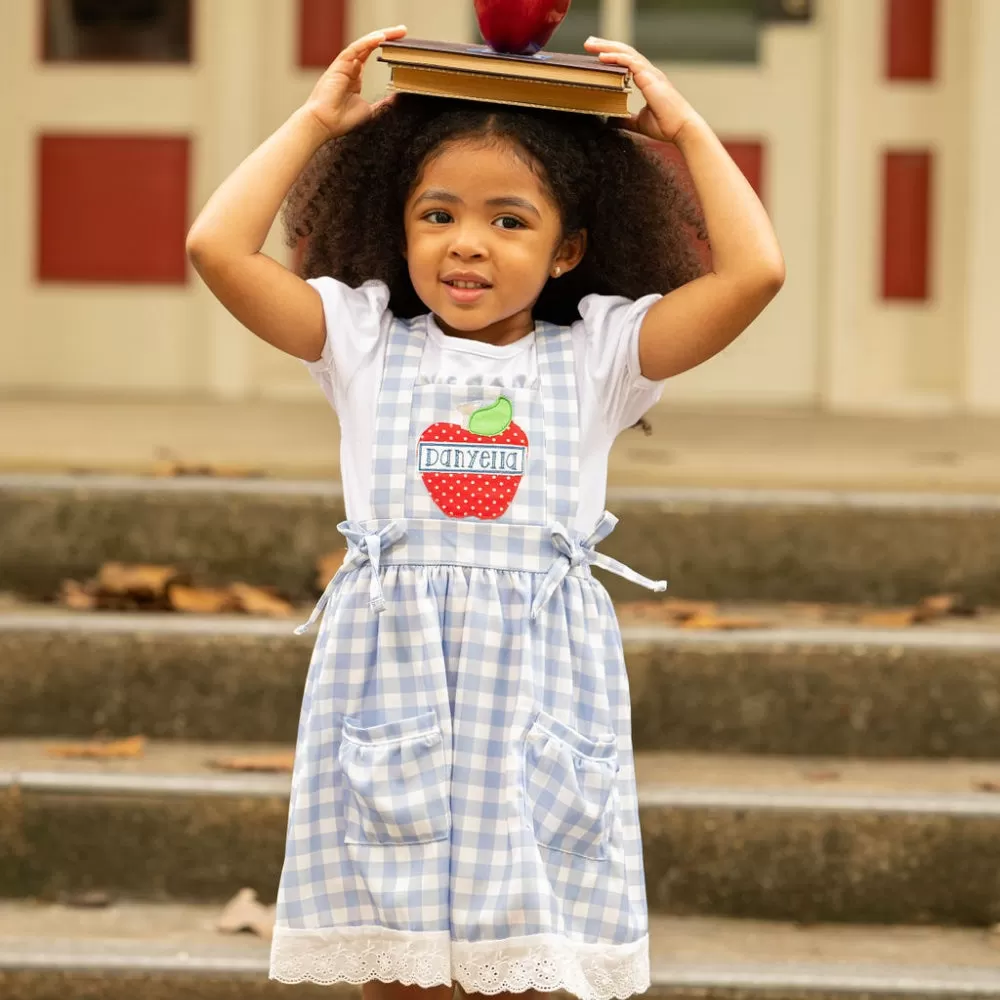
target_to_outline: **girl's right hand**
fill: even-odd
[[[374,31],[355,41],[342,51],[319,79],[304,107],[335,138],[348,132],[368,119],[376,107],[389,98],[371,105],[360,96],[364,64],[370,55],[385,41],[404,37],[407,29],[403,24],[395,27]]]

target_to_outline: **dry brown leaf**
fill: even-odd
[[[252,586],[244,583],[235,583],[230,585],[229,591],[235,599],[237,609],[247,613],[272,617],[290,617],[296,613],[292,605],[265,588]]]
[[[826,782],[839,781],[841,778],[841,774],[834,770],[815,770],[811,771],[804,771],[803,776],[806,780],[816,782]]]
[[[907,628],[916,624],[918,620],[915,607],[902,609],[887,610],[864,613],[859,620],[860,624],[874,627],[889,628]]]
[[[714,602],[692,601],[674,598],[661,600],[635,601],[620,605],[617,610],[620,619],[632,622],[650,622],[674,624],[687,620],[701,614],[714,614],[718,608]]]
[[[207,766],[221,770],[268,773],[292,773],[294,762],[294,751],[270,754],[215,758],[206,761]]]
[[[97,605],[97,599],[92,584],[80,584],[77,580],[65,579],[61,584],[57,599],[58,603],[73,610],[93,610]]]
[[[715,602],[686,600],[675,598],[667,598],[661,602],[664,608],[665,613],[677,620],[685,621],[700,615],[709,615],[717,613],[718,606]]]
[[[726,631],[770,628],[770,624],[761,620],[747,617],[724,616],[708,613],[693,616],[680,624],[680,628],[687,630],[709,630]]]
[[[115,759],[140,757],[145,753],[146,737],[136,736],[130,738],[112,741],[100,740],[69,744],[53,745],[46,747],[46,753],[51,756],[71,758]]]
[[[192,463],[170,458],[161,458],[155,462],[152,468],[152,476],[161,478],[170,477],[185,477],[254,478],[262,478],[266,475],[263,470],[244,466],[212,464],[208,463]]]
[[[217,929],[224,933],[252,932],[265,939],[271,939],[275,920],[275,906],[265,906],[258,901],[256,890],[244,888],[226,905],[216,924]]]
[[[783,606],[792,616],[806,618],[824,620],[835,614],[835,606],[817,602],[788,602]]]
[[[913,607],[882,610],[864,613],[859,619],[859,624],[889,628],[905,628],[951,616],[974,616],[978,610],[959,594],[942,594],[929,596],[922,599]]]
[[[346,549],[334,551],[320,557],[316,562],[316,586],[320,591],[324,591],[332,578],[341,567],[346,556]]]
[[[228,589],[203,588],[172,584],[168,590],[168,600],[172,609],[181,612],[215,614],[236,609],[237,602]]]
[[[175,567],[167,566],[136,564],[132,565],[115,562],[108,562],[101,566],[96,580],[100,594],[157,598],[165,596],[167,585],[179,575]]]
[[[929,596],[920,600],[915,609],[918,621],[926,621],[949,616],[974,616],[978,611],[962,594],[949,593]]]

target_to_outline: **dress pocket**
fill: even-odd
[[[345,842],[365,844],[419,844],[448,838],[451,828],[449,762],[442,732],[434,710],[427,710],[405,718],[362,727],[357,717],[343,716],[338,758],[346,782],[345,817],[346,821]]]
[[[608,856],[607,843],[612,817],[612,794],[618,770],[617,738],[613,731],[591,738],[540,709],[524,738],[525,791],[537,844],[594,860],[605,860]]]

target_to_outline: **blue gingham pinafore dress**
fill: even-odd
[[[303,630],[324,613],[304,691],[292,783],[286,850],[278,896],[269,976],[285,982],[394,981],[426,987],[457,982],[467,993],[565,989],[584,1000],[620,999],[649,988],[648,921],[631,736],[630,694],[618,624],[607,591],[590,573],[593,562],[654,589],[663,589],[592,548],[616,523],[606,512],[586,537],[571,530],[577,510],[579,426],[574,357],[569,328],[536,323],[537,381],[462,383],[420,374],[427,318],[393,321],[377,408],[371,521],[343,523],[348,555]],[[462,422],[471,411],[508,403],[514,418],[503,434],[472,434]]]

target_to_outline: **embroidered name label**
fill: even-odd
[[[492,445],[486,444],[458,445],[450,444],[446,446],[420,441],[418,453],[418,468],[420,473],[450,473],[454,472],[505,475],[520,475],[524,474],[526,447],[518,445]]]

